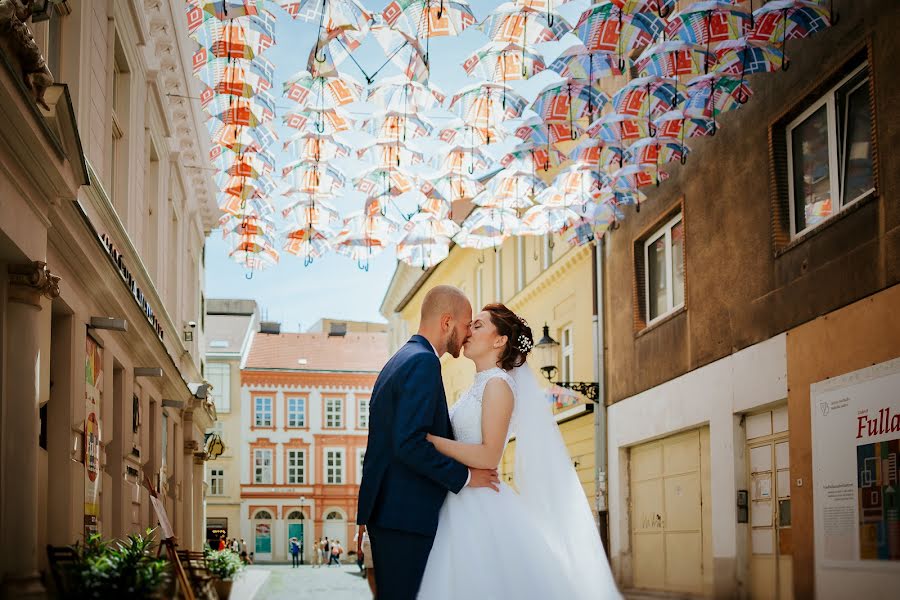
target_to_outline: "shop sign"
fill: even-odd
[[[561,421],[570,419],[581,414],[587,413],[593,411],[593,403],[588,399],[572,390],[556,385],[551,385],[546,391],[546,397],[551,405],[551,409],[557,421]]]
[[[156,316],[154,311],[141,288],[137,284],[137,282],[125,263],[123,255],[119,252],[106,234],[101,234],[99,237],[102,245],[114,263],[119,273],[123,280],[129,288],[134,299],[155,331],[159,339],[163,339],[164,333],[162,325]]]
[[[95,340],[88,335],[86,339],[85,370],[85,409],[84,438],[83,442],[85,474],[84,487],[84,532],[85,538],[94,533],[99,533],[99,496],[101,480],[100,473],[101,437],[101,418],[103,375],[103,350]]]
[[[811,385],[811,399],[813,446],[813,472],[816,557],[819,568],[835,567],[843,569],[888,570],[900,576],[900,423],[900,358]]]

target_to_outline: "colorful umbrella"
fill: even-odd
[[[331,195],[334,191],[343,186],[345,179],[344,174],[331,164],[308,163],[295,163],[288,173],[282,176],[287,178],[286,185],[280,193],[286,196],[301,196],[314,195],[318,197]]]
[[[224,148],[236,153],[264,150],[277,140],[277,135],[268,123],[254,127],[220,123],[211,133],[212,140],[216,148]]]
[[[766,42],[753,42],[746,38],[726,41],[719,43],[714,51],[716,55],[716,73],[735,75],[743,80],[746,75],[765,72],[774,72],[780,69],[785,60],[784,56],[781,51]]]
[[[688,98],[684,106],[684,111],[694,117],[701,117],[713,120],[713,134],[717,125],[717,118],[719,114],[738,108],[747,102],[752,95],[752,91],[746,82],[728,75],[716,73],[696,77],[687,83]]]
[[[590,51],[582,44],[576,44],[563,51],[548,68],[565,78],[570,78],[592,84],[597,80],[606,77],[622,76],[626,73],[629,61],[625,59],[624,64],[620,64],[620,60],[615,54],[601,51]]]
[[[715,63],[715,55],[705,50],[700,46],[692,43],[677,40],[662,42],[649,46],[635,62],[635,66],[640,76],[651,76],[673,78],[683,75],[694,75],[708,73],[710,65]]]
[[[341,112],[332,108],[312,108],[308,107],[299,111],[283,114],[282,121],[290,128],[321,134],[332,135],[350,129],[352,121]]]
[[[513,167],[527,171],[536,172],[538,168],[547,171],[551,168],[556,168],[567,159],[564,154],[554,148],[537,146],[531,143],[525,144],[521,144],[503,156],[500,162],[501,166],[505,168]]]
[[[710,0],[693,3],[669,17],[665,32],[668,38],[705,46],[705,50],[709,51],[710,45],[743,37],[750,31],[751,15],[732,2]]]
[[[380,24],[371,27],[370,31],[377,42],[384,50],[387,56],[386,61],[370,75],[367,75],[367,80],[370,84],[379,72],[388,64],[392,64],[399,68],[408,80],[427,85],[429,73],[428,66],[428,59],[424,50],[417,39],[398,30]]]
[[[433,85],[410,81],[402,76],[395,76],[379,81],[369,88],[367,101],[373,104],[384,111],[391,111],[407,115],[412,115],[430,110],[443,103],[445,97],[443,93]]]
[[[353,178],[356,189],[370,197],[381,196],[387,194],[396,196],[410,191],[413,186],[413,176],[400,167],[391,166],[374,166],[364,170]]]
[[[286,234],[283,249],[287,252],[304,258],[304,266],[308,266],[312,264],[315,259],[321,257],[332,248],[325,234],[310,226],[304,229],[290,231]]]
[[[266,92],[271,86],[274,76],[274,65],[264,57],[257,57],[253,60],[218,58],[202,48],[199,52],[195,53],[192,60],[193,74],[198,79],[206,86],[219,93],[224,93],[240,96],[247,96]]]
[[[564,206],[582,205],[598,197],[603,186],[608,183],[608,178],[605,173],[589,167],[580,165],[573,165],[558,174],[555,178],[551,189],[562,196],[555,201],[561,199]],[[550,205],[548,198],[553,198],[555,194],[549,193],[540,197],[538,202]]]
[[[451,203],[458,200],[471,199],[481,193],[484,189],[484,185],[479,181],[460,174],[442,173],[432,179],[430,185],[433,186],[435,192],[447,201]]]
[[[397,243],[397,259],[411,266],[421,268],[425,270],[434,266],[446,258],[449,254],[450,239],[445,237],[435,236],[436,237],[420,236],[415,233],[408,233]]]
[[[655,12],[662,20],[669,16],[676,6],[678,0],[611,0],[615,5],[626,13],[650,12],[651,11]]]
[[[484,129],[496,127],[505,120],[519,117],[526,106],[526,100],[508,86],[501,84],[488,82],[474,84],[464,87],[451,98],[450,109],[460,116],[467,125]]]
[[[403,142],[395,138],[380,138],[371,144],[357,151],[358,158],[367,157],[374,160],[375,164],[381,167],[385,168],[417,165],[423,162],[424,158],[422,153],[411,149],[405,146]]]
[[[679,84],[678,79],[655,76],[648,76],[631,80],[626,84],[613,96],[612,103],[615,113],[623,115],[652,118],[668,111],[677,109],[684,100],[684,95],[678,90]]]
[[[501,171],[489,182],[487,190],[474,199],[474,203],[479,206],[508,208],[512,209],[530,207],[533,203],[533,198],[539,193],[546,189],[547,185],[532,173],[514,168]]]
[[[259,14],[258,0],[187,0],[186,9],[189,32],[194,30],[208,20],[213,19],[220,21],[248,16],[254,16]]]
[[[555,206],[538,204],[528,209],[522,217],[519,235],[529,235],[538,236],[561,231],[580,222],[582,218],[577,212],[566,206]]]
[[[399,226],[394,222],[381,214],[381,210],[377,203],[369,202],[364,210],[353,213],[345,219],[343,229],[333,240],[332,246],[335,251],[356,261],[360,269],[368,270],[370,258],[378,254],[391,244],[393,235],[399,230]]]
[[[324,232],[334,232],[341,227],[342,223],[338,210],[326,200],[308,195],[289,203],[282,211],[282,216],[288,221],[288,231],[296,231],[306,229],[311,227]]]
[[[647,119],[634,115],[611,113],[593,122],[586,131],[588,135],[607,144],[618,145],[624,145],[637,139],[647,137],[653,137],[652,126]]]
[[[504,141],[508,136],[506,131],[497,127],[477,127],[466,124],[460,120],[441,130],[438,134],[437,139],[445,143],[461,145],[467,147],[476,147]]]
[[[624,160],[627,147],[623,143],[609,142],[588,137],[579,143],[569,154],[569,159],[578,163],[594,166],[598,168],[606,168],[616,163],[621,167]],[[642,138],[645,139],[654,139],[652,138]]]
[[[490,42],[474,51],[462,64],[463,68],[470,77],[475,77],[495,82],[502,82],[526,79],[544,70],[545,66],[543,59],[539,54],[515,43],[503,42]]]
[[[595,114],[599,114],[610,99],[605,93],[593,86],[570,79],[561,83],[555,83],[551,84],[538,93],[530,108],[542,119],[546,122],[568,122],[571,130],[571,140],[576,138],[574,121],[587,117],[591,121]]]
[[[190,35],[201,47],[200,51],[205,51],[214,56],[220,58],[243,59],[252,60],[273,46],[275,42],[274,31],[268,23],[253,17],[228,21],[208,20]]]
[[[575,139],[583,133],[583,129],[576,124],[563,121],[544,122],[538,117],[529,120],[515,130],[514,135],[524,142],[530,142],[536,145],[553,145]]]
[[[243,98],[224,96],[216,96],[204,109],[208,114],[223,123],[253,127],[267,123],[274,119],[274,105],[266,101],[263,95],[258,95],[251,98]]]
[[[571,25],[559,15],[550,11],[544,13],[528,7],[510,2],[506,2],[495,8],[477,27],[495,42],[514,43],[526,48],[531,45],[558,40],[565,34],[571,30]]]
[[[445,172],[454,174],[458,174],[466,172],[470,175],[487,169],[493,164],[493,160],[479,148],[474,148],[457,145],[440,153],[445,155],[441,160],[438,168]]]
[[[300,107],[312,106],[322,108],[336,108],[359,100],[364,87],[352,78],[346,75],[339,77],[314,77],[307,71],[301,71],[285,81],[283,85],[283,93],[289,99],[297,102]]]
[[[371,134],[376,137],[404,141],[427,136],[432,132],[433,126],[415,113],[408,114],[391,111],[391,112],[377,112],[369,118],[360,120],[359,123],[361,127],[369,129]]]
[[[658,165],[678,161],[683,164],[690,149],[678,139],[658,138],[644,138],[637,141],[629,147],[625,153],[625,160],[630,163],[645,165]]]
[[[330,29],[347,25],[360,32],[365,32],[372,18],[360,3],[355,0],[274,0],[295,19],[299,19],[310,22],[319,22],[320,29]]]
[[[350,156],[350,146],[336,140],[332,135],[321,135],[303,131],[300,135],[294,136],[284,143],[284,149],[292,152],[301,161],[315,162],[328,161],[338,158]]]
[[[244,153],[240,155],[233,155],[229,158],[224,156],[218,159],[215,166],[229,175],[238,177],[261,178],[270,174],[274,169],[274,159],[262,153]]]
[[[480,207],[473,210],[463,223],[461,231],[454,237],[454,241],[462,247],[477,249],[486,249],[500,246],[510,236],[518,232],[520,223],[516,213],[510,210]]]
[[[650,45],[664,30],[665,22],[657,15],[652,12],[627,13],[614,3],[607,1],[602,1],[592,6],[582,13],[574,31],[577,36],[584,44],[589,52],[602,52],[616,55],[619,59],[619,71],[625,71],[625,57],[629,56],[636,50]]]
[[[224,216],[232,216],[242,218],[246,216],[254,216],[265,219],[273,219],[275,212],[274,208],[266,198],[258,193],[254,193],[253,195],[245,199],[226,194],[219,194],[217,200],[217,206],[224,214]]]
[[[829,11],[819,2],[804,0],[776,0],[765,4],[753,12],[754,27],[747,38],[753,42],[761,42],[779,46],[782,57],[781,68],[786,71],[790,64],[785,55],[786,40],[803,39],[830,26],[832,20]]]
[[[385,8],[382,14],[383,19],[389,26],[399,30],[411,37],[421,39],[436,37],[455,36],[474,24],[476,20],[468,3],[464,0],[392,0]]]

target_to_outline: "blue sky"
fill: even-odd
[[[214,231],[207,241],[206,258],[206,294],[208,298],[251,298],[256,299],[267,318],[282,322],[284,331],[301,331],[322,317],[359,320],[384,321],[378,310],[396,265],[394,250],[389,249],[371,259],[368,271],[360,270],[354,260],[331,253],[305,268],[302,259],[283,252],[279,264],[265,271],[257,272],[248,280],[244,269],[226,256],[229,250],[219,231]],[[292,131],[280,124],[280,114],[294,108],[293,103],[280,96],[281,82],[304,68],[316,36],[317,24],[291,20],[287,14],[277,9],[276,45],[265,54],[277,66],[274,88],[279,114],[276,118],[276,128],[283,139]],[[457,37],[432,39],[430,49],[431,79],[449,98],[457,89],[474,82],[463,71],[461,64],[470,53],[489,40],[473,27]],[[384,61],[384,52],[370,39],[354,55],[370,74]],[[549,72],[512,86],[529,100],[555,77]],[[343,215],[362,208],[365,198],[355,191],[339,194],[335,203]],[[479,21],[500,4],[500,0],[473,0],[469,3]],[[587,5],[585,0],[577,0],[560,7],[560,11],[572,24]],[[548,65],[555,55],[570,43],[553,43],[540,46]],[[348,59],[340,70],[365,83],[358,69]],[[363,0],[363,4],[369,11],[380,12],[388,0]],[[349,161],[341,165],[349,178],[360,163]],[[392,67],[387,67],[378,75],[377,80],[397,73]],[[276,154],[278,171],[288,159],[285,153]],[[351,111],[364,112],[371,107],[350,105]],[[439,128],[445,115],[435,114],[434,124]],[[278,210],[285,202],[277,195],[273,200]]]

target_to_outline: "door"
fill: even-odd
[[[639,588],[703,594],[705,585],[704,573],[705,557],[710,554],[708,493],[709,479],[708,428],[674,435],[667,438],[632,448],[630,454],[631,535],[633,554],[633,586]]]
[[[288,522],[288,533],[287,537],[289,545],[292,538],[296,538],[300,548],[301,554],[301,560],[303,559],[305,552],[305,547],[303,531],[303,524],[298,522]]]
[[[338,511],[330,511],[326,516],[323,529],[323,534],[331,541],[339,540],[346,553],[350,547],[352,548],[347,537],[347,523],[346,519],[342,513]]]
[[[272,560],[272,524],[271,515],[266,511],[260,511],[253,523],[254,527],[254,543],[253,548],[255,553],[254,560],[263,562]]]
[[[792,600],[791,514],[789,442],[787,406],[778,409],[747,416],[745,425],[747,433],[747,454],[749,469],[750,523],[750,592],[753,600]]]

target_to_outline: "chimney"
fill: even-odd
[[[260,321],[260,333],[265,334],[280,334],[280,322],[274,321]]]
[[[344,337],[347,332],[347,323],[343,322],[331,322],[328,337]]]

